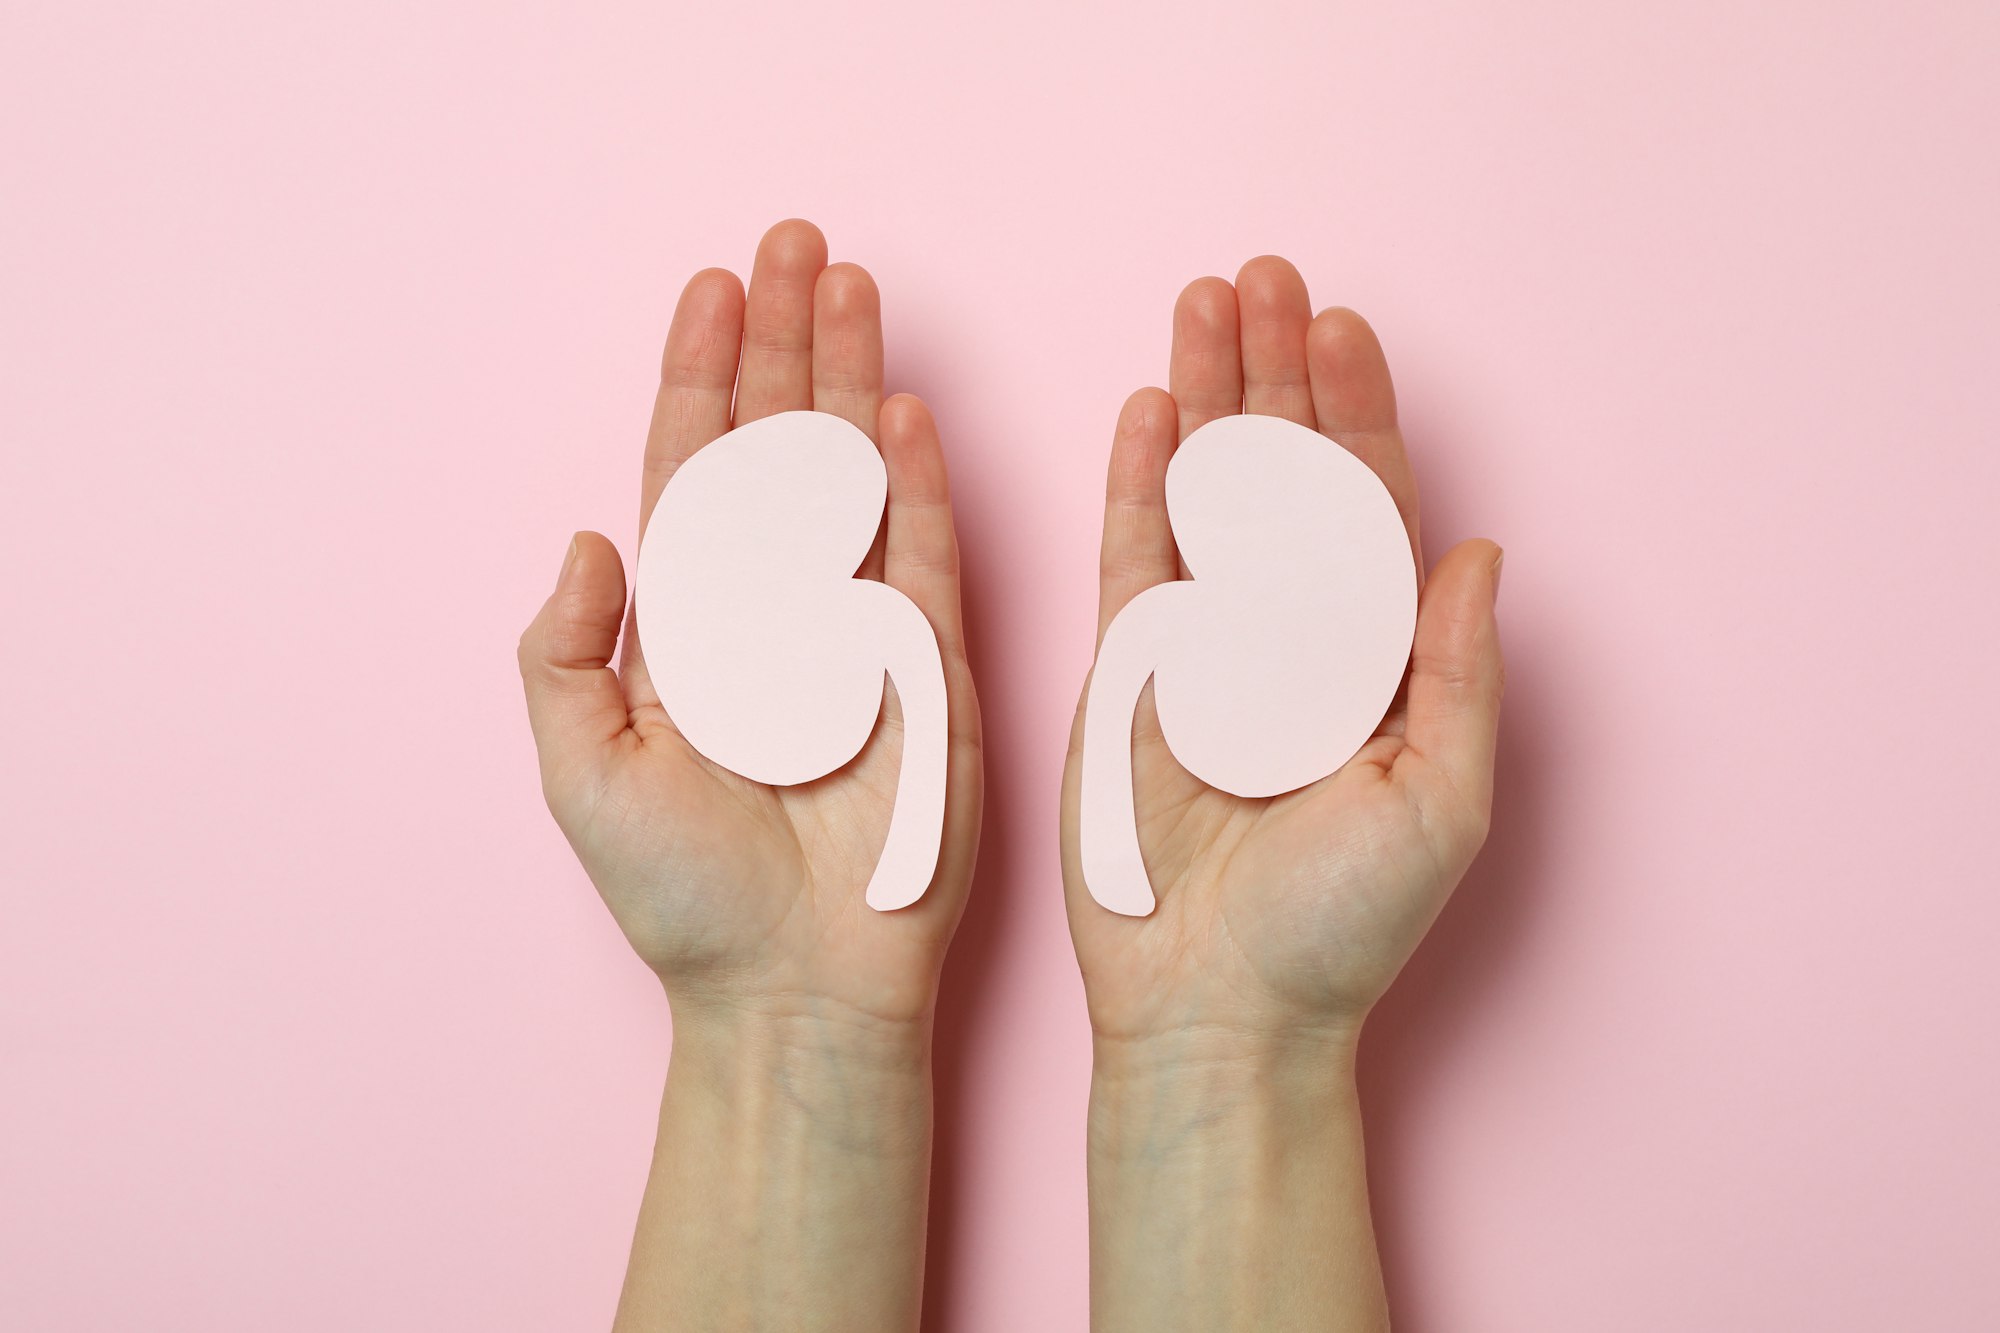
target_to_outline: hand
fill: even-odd
[[[1067,904],[1096,1039],[1089,1128],[1093,1330],[1386,1330],[1389,1315],[1372,1236],[1354,1062],[1361,1023],[1421,938],[1486,835],[1502,674],[1494,615],[1500,551],[1480,540],[1450,551],[1422,587],[1410,674],[1378,732],[1337,774],[1275,799],[1242,799],[1205,785],[1180,766],[1166,745],[1148,684],[1132,722],[1133,784],[1140,848],[1157,903],[1150,917],[1125,917],[1098,906],[1084,885],[1077,846],[1083,710],[1079,707],[1064,784],[1062,842]],[[1245,266],[1235,288],[1217,278],[1191,284],[1175,310],[1169,394],[1149,388],[1127,400],[1112,449],[1102,553],[1099,634],[1138,592],[1186,574],[1175,546],[1163,489],[1176,444],[1209,420],[1241,411],[1278,416],[1318,429],[1371,465],[1397,503],[1417,552],[1417,503],[1383,354],[1366,322],[1345,309],[1312,316],[1303,280],[1285,260],[1264,257]]]
[[[1170,1036],[1179,1052],[1208,1033],[1221,1042],[1320,1034],[1348,1043],[1421,938],[1483,841],[1487,828],[1502,670],[1494,613],[1501,552],[1492,543],[1472,540],[1440,559],[1423,588],[1406,688],[1368,744],[1337,773],[1303,789],[1271,799],[1243,799],[1207,786],[1177,764],[1162,735],[1149,686],[1139,705],[1132,737],[1135,798],[1142,851],[1158,903],[1150,918],[1116,916],[1091,900],[1081,878],[1077,831],[1082,712],[1079,708],[1064,785],[1062,843],[1070,920],[1102,1059]],[[1399,431],[1388,368],[1371,328],[1350,310],[1331,309],[1313,318],[1300,274],[1285,260],[1267,257],[1244,266],[1236,287],[1213,277],[1188,286],[1175,309],[1169,393],[1143,389],[1126,402],[1113,446],[1102,552],[1099,635],[1128,600],[1154,584],[1184,576],[1165,509],[1164,476],[1176,443],[1207,421],[1240,411],[1279,416],[1319,430],[1370,464],[1394,498],[1419,551],[1416,489]]]
[[[520,659],[548,804],[633,947],[665,982],[680,1028],[745,1016],[925,1035],[943,952],[964,904],[979,831],[982,780],[979,719],[963,641],[954,531],[939,435],[924,404],[905,394],[884,402],[879,296],[869,273],[851,263],[828,266],[825,240],[811,224],[794,220],[773,227],[759,246],[747,298],[733,273],[708,269],[687,283],[668,334],[641,482],[640,531],[676,467],[731,428],[786,410],[811,409],[842,415],[879,443],[888,475],[887,531],[858,573],[902,590],[928,618],[939,639],[949,696],[950,759],[943,843],[934,882],[916,905],[885,914],[866,907],[862,896],[884,840],[900,767],[901,712],[891,693],[875,734],[853,762],[821,780],[779,789],[751,782],[706,760],[683,739],[655,693],[628,616],[622,560],[606,537],[580,532],[567,553],[556,590],[521,640]],[[626,625],[620,668],[610,669]]]

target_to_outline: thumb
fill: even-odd
[[[608,666],[616,650],[626,600],[623,564],[613,544],[601,534],[583,531],[573,537],[554,590],[520,640],[519,657],[530,721],[540,756],[546,792],[554,804],[560,789],[578,775],[591,773],[605,760],[611,743],[628,725],[628,711],[619,678]]]
[[[1409,686],[1406,741],[1444,781],[1435,798],[1453,814],[1450,822],[1475,831],[1482,841],[1490,809],[1500,705],[1505,683],[1495,610],[1503,554],[1496,544],[1482,539],[1464,542],[1450,550],[1433,568],[1420,596]]]

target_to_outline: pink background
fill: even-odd
[[[672,294],[701,265],[745,266],[764,224],[803,213],[884,288],[894,384],[934,403],[951,448],[992,757],[985,865],[943,997],[931,1326],[996,1333],[1085,1326],[1082,1136],[1087,1034],[1058,898],[1053,822],[1063,735],[1089,652],[1101,470],[1116,404],[1163,373],[1169,304],[1184,281],[1274,250],[1377,323],[1397,369],[1433,547],[1482,533],[1509,549],[1502,610],[1512,671],[1497,829],[1484,858],[1373,1026],[1364,1056],[1374,1187],[1404,1330],[1993,1329],[1996,1196],[1995,567],[1999,11],[1989,4],[1643,4],[886,7],[867,12],[569,5],[92,6],[13,5],[0,32],[0,289],[5,837],[0,839],[0,1326],[24,1330],[537,1330],[603,1328],[614,1303],[668,1045],[666,1013],[541,808],[511,652],[576,526],[598,526],[632,552],[638,446]]]

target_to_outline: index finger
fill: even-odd
[[[669,478],[689,456],[730,429],[732,399],[743,331],[744,291],[736,275],[724,269],[706,269],[691,278],[679,299],[663,352],[659,384],[645,448],[641,490],[640,523],[642,532]]]
[[[1311,392],[1319,430],[1368,464],[1392,496],[1409,534],[1420,582],[1423,578],[1418,499],[1415,478],[1398,424],[1395,395],[1385,354],[1370,324],[1353,310],[1335,306],[1318,314],[1307,331],[1307,357]]]
[[[1166,506],[1165,475],[1176,446],[1178,409],[1175,400],[1163,390],[1149,387],[1132,394],[1120,412],[1109,463],[1100,562],[1099,641],[1115,616],[1141,591],[1179,576],[1179,559]]]

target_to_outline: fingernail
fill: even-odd
[[[1492,564],[1492,574],[1496,596],[1500,582],[1505,557],[1504,549],[1497,549],[1495,558]]]
[[[566,550],[558,577],[557,587],[560,588],[567,583],[578,555],[579,546],[577,538],[573,536]]]

